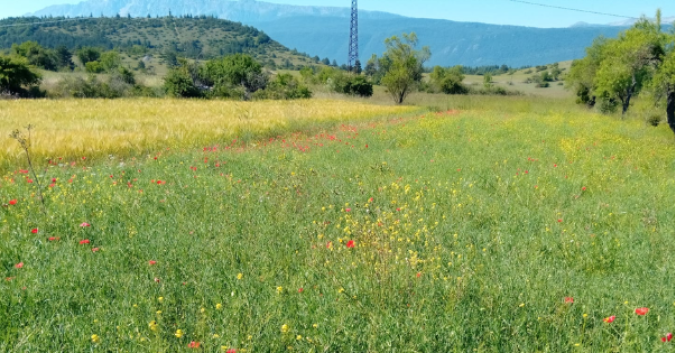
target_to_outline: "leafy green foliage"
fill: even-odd
[[[267,86],[268,78],[262,69],[262,65],[256,61],[249,55],[235,54],[220,59],[216,59],[209,61],[204,65],[202,77],[207,85],[213,87],[213,95],[217,97],[233,97],[232,90],[238,88],[242,88],[244,92],[244,99],[249,99],[251,94]]]
[[[617,39],[598,39],[587,51],[587,56],[583,59],[574,62],[567,78],[567,86],[575,89],[578,102],[591,105],[595,104],[596,99],[603,100],[601,110],[611,112],[616,104],[620,103],[624,114],[628,111],[633,97],[639,94],[644,87],[648,85],[661,63],[666,52],[666,36],[661,30],[660,11],[657,15],[657,21],[653,22],[644,18],[639,21],[631,28],[621,33]]]
[[[386,73],[382,79],[382,83],[387,89],[394,101],[398,104],[402,104],[409,93],[414,91],[422,80],[423,68],[424,63],[429,59],[431,53],[428,47],[424,47],[420,50],[415,49],[418,43],[418,39],[415,33],[407,34],[404,33],[400,38],[396,36],[389,38],[385,41],[386,51],[383,56],[386,60],[380,60],[380,65]]]
[[[203,93],[198,87],[200,77],[199,76],[200,67],[185,60],[180,60],[180,66],[176,67],[169,71],[164,79],[164,87],[168,95],[174,97],[196,98],[205,96]]]
[[[117,51],[108,51],[103,53],[102,53],[99,60],[102,67],[105,71],[110,72],[117,69],[121,65],[122,59]]]
[[[97,61],[90,61],[85,64],[85,68],[86,72],[94,74],[104,73],[105,69],[101,63]]]
[[[291,99],[310,98],[312,93],[306,86],[302,85],[291,74],[278,74],[270,81],[268,73],[263,71],[261,64],[254,60],[250,55],[235,54],[221,59],[212,60],[203,65],[189,62],[185,59],[179,59],[180,65],[169,72],[166,77],[164,86],[168,95],[176,97],[231,98],[240,100],[261,99]]]
[[[39,84],[41,80],[40,75],[32,71],[29,67],[29,63],[25,58],[9,57],[0,55],[0,93],[8,93],[12,95],[28,96],[32,88]]]
[[[96,47],[83,47],[74,52],[79,59],[82,65],[85,65],[90,62],[98,61],[102,54],[101,49]]]
[[[294,99],[308,99],[312,97],[312,92],[307,87],[303,85],[291,74],[277,74],[269,83],[264,90],[260,90],[254,93],[254,98],[259,99],[287,100]]]
[[[457,66],[450,68],[444,68],[439,66],[435,66],[430,76],[431,83],[434,87],[435,91],[439,91],[448,94],[465,94],[469,93],[469,89],[462,83],[465,77],[464,75],[462,66]]]

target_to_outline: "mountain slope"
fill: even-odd
[[[599,35],[613,37],[625,28],[615,27],[588,27],[549,29],[493,25],[426,19],[401,18],[393,20],[361,20],[360,27],[361,60],[366,62],[372,53],[381,54],[384,50],[384,39],[393,35],[414,31],[417,35],[421,44],[430,46],[432,52],[431,65],[460,65],[471,66],[507,64],[511,66],[540,65],[583,57],[585,48]],[[349,23],[347,19],[304,17],[259,23],[255,25],[288,47],[322,57],[336,58],[340,61],[345,61],[348,48]],[[288,22],[293,22],[295,26],[288,26]]]
[[[71,19],[57,18],[48,20],[36,18],[17,18],[0,20],[0,49],[6,49],[16,44],[31,40],[47,47],[56,47],[62,44],[72,49],[82,46],[94,46],[108,49],[117,48],[123,51],[139,54],[162,54],[168,52],[175,52],[181,56],[197,59],[203,59],[237,53],[246,53],[269,65],[272,60],[276,66],[288,60],[294,63],[309,63],[311,59],[291,51],[257,29],[234,22],[204,16],[195,18],[91,18]]]

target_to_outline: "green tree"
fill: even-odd
[[[367,63],[364,71],[367,76],[374,77],[378,72],[378,58],[376,54],[373,54],[371,58],[369,59]]]
[[[82,47],[76,51],[76,55],[79,59],[83,66],[90,62],[99,60],[101,56],[101,51],[99,48],[91,47]]]
[[[306,66],[300,70],[300,74],[303,79],[304,83],[314,83],[315,79],[314,73],[314,69],[312,67]]]
[[[213,87],[214,94],[225,97],[231,96],[229,92],[234,88],[240,87],[244,89],[244,99],[250,99],[250,95],[258,90],[266,87],[268,80],[268,76],[263,72],[261,64],[254,60],[251,56],[243,54],[236,54],[219,59],[213,60],[207,62],[204,68],[204,76],[206,83]]]
[[[386,51],[383,57],[387,58],[389,62],[386,73],[382,79],[382,83],[387,89],[389,93],[397,104],[402,104],[407,96],[417,88],[423,77],[423,64],[430,58],[431,54],[428,47],[424,47],[420,50],[416,50],[418,43],[418,39],[415,33],[407,34],[404,33],[401,37],[394,36],[385,40]]]
[[[39,84],[41,79],[40,75],[31,71],[27,59],[23,58],[0,56],[0,93],[6,92],[10,94],[14,94],[22,96],[27,96],[30,90],[35,88]]]
[[[105,72],[112,72],[120,66],[122,62],[121,58],[118,52],[114,51],[109,51],[102,53],[98,61]]]
[[[55,50],[56,57],[59,68],[64,69],[72,70],[74,66],[72,59],[73,54],[69,50],[65,45],[59,45]]]
[[[14,44],[11,49],[12,54],[26,58],[30,64],[43,69],[52,71],[56,71],[59,67],[56,52],[50,49],[44,48],[34,41],[28,41],[18,45]]]
[[[573,61],[572,65],[568,74],[565,79],[567,88],[575,91],[578,104],[586,104],[591,108],[595,106],[596,102],[596,97],[594,80],[598,70],[604,58],[604,48],[608,45],[610,40],[604,37],[600,37],[595,39],[592,45],[586,49],[586,56],[582,59]]]
[[[603,52],[603,60],[595,76],[594,85],[597,96],[606,101],[621,101],[623,115],[628,111],[633,96],[637,95],[653,75],[656,69],[662,60],[665,53],[664,44],[664,37],[661,31],[660,21],[652,22],[646,19],[642,19],[635,26],[624,32],[615,40],[609,41]]]
[[[202,91],[198,88],[199,80],[199,68],[195,65],[190,64],[187,60],[180,58],[178,66],[171,69],[167,74],[164,80],[164,87],[168,95],[175,97],[197,98],[203,96]]]

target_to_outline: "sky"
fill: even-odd
[[[540,27],[567,27],[580,21],[599,24],[605,24],[623,20],[621,18],[534,6],[509,0],[359,0],[360,9],[390,12],[412,17],[447,19],[458,21]],[[528,1],[554,6],[558,6],[635,17],[645,14],[653,17],[657,8],[661,8],[665,17],[675,17],[675,1],[670,0],[530,0]],[[82,0],[0,0],[0,18],[18,16],[56,4],[77,3]],[[351,1],[347,0],[264,0],[268,2],[302,5],[350,7]]]

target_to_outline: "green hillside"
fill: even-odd
[[[299,65],[305,65],[318,62],[318,58],[310,58],[296,51],[292,51],[275,41],[263,32],[251,27],[238,23],[205,16],[196,17],[188,16],[184,17],[141,18],[114,17],[110,18],[80,18],[76,19],[60,18],[13,18],[0,20],[0,50],[9,48],[14,44],[30,41],[35,41],[43,46],[53,48],[64,45],[70,49],[86,46],[93,46],[108,49],[116,49],[124,53],[137,56],[150,55],[160,55],[172,52],[180,56],[195,59],[207,59],[235,53],[247,53],[267,66],[289,67]]]

